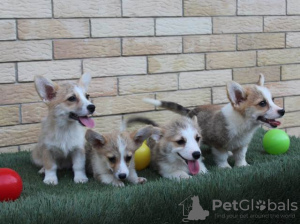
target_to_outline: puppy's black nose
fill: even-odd
[[[278,114],[282,116],[285,114],[285,110],[283,109],[279,110],[278,109]]]
[[[118,175],[119,179],[125,179],[127,175],[124,173],[122,173]]]
[[[196,151],[192,153],[193,158],[195,159],[199,159],[201,155],[202,154],[198,151]]]
[[[91,104],[87,106],[88,111],[92,113],[95,111],[95,106],[92,104]]]

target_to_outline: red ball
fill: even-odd
[[[7,201],[13,201],[17,199],[20,195],[22,191],[23,185],[22,180],[19,174],[15,171],[11,169],[7,168],[0,168],[0,202]]]

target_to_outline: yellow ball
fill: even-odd
[[[139,149],[136,150],[135,155],[135,159],[134,157],[135,162],[135,166],[136,170],[140,170],[144,169],[149,166],[151,159],[151,153],[150,149],[147,145],[145,140],[142,145],[141,145]]]

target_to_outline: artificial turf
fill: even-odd
[[[209,216],[203,221],[189,221],[193,223],[292,223],[300,223],[300,208],[296,211],[276,211],[259,210],[254,207],[253,211],[232,210],[228,212],[222,208],[212,210],[212,201],[217,199],[226,202],[246,200],[266,200],[279,204],[287,201],[294,202],[300,207],[300,139],[291,136],[291,145],[289,151],[282,155],[272,155],[265,153],[262,147],[262,139],[265,132],[261,129],[257,131],[248,149],[247,160],[251,166],[247,167],[221,170],[214,166],[210,150],[206,148],[202,149],[206,155],[205,163],[210,172],[206,175],[194,177],[185,181],[178,182],[160,178],[155,172],[149,169],[139,172],[139,176],[147,177],[148,181],[145,185],[136,185],[128,184],[123,188],[118,188],[101,184],[90,177],[88,184],[77,184],[73,183],[71,170],[58,171],[59,182],[58,186],[48,186],[42,183],[43,176],[37,174],[38,169],[30,163],[30,156],[28,152],[23,152],[12,154],[0,154],[0,167],[8,167],[17,171],[23,179],[23,191],[21,197],[14,202],[8,202],[0,203],[0,224],[27,223],[126,223],[182,223],[183,215],[183,207],[179,205],[184,199],[189,198],[184,202],[186,216],[191,205],[190,196],[199,196],[200,203],[204,209],[209,211]]]

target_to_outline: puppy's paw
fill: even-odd
[[[143,184],[147,182],[147,179],[143,177],[138,177],[138,179],[137,183],[139,184]]]
[[[167,178],[171,179],[175,179],[179,181],[183,179],[188,179],[193,177],[191,176],[185,172],[183,171],[177,171],[172,173],[171,174],[166,176]]]
[[[235,165],[237,167],[241,167],[250,166],[246,161],[242,162],[236,162]]]
[[[88,178],[86,177],[75,177],[74,180],[75,183],[87,183],[88,182]]]
[[[199,174],[204,174],[208,173],[208,171],[206,167],[201,167]]]
[[[57,177],[45,177],[43,181],[45,184],[50,185],[57,185],[58,184],[58,180]]]
[[[223,163],[225,164],[218,164],[218,167],[224,169],[232,169],[232,167],[227,163]]]
[[[125,185],[122,181],[116,180],[115,180],[111,182],[112,185],[116,187],[125,187]]]

